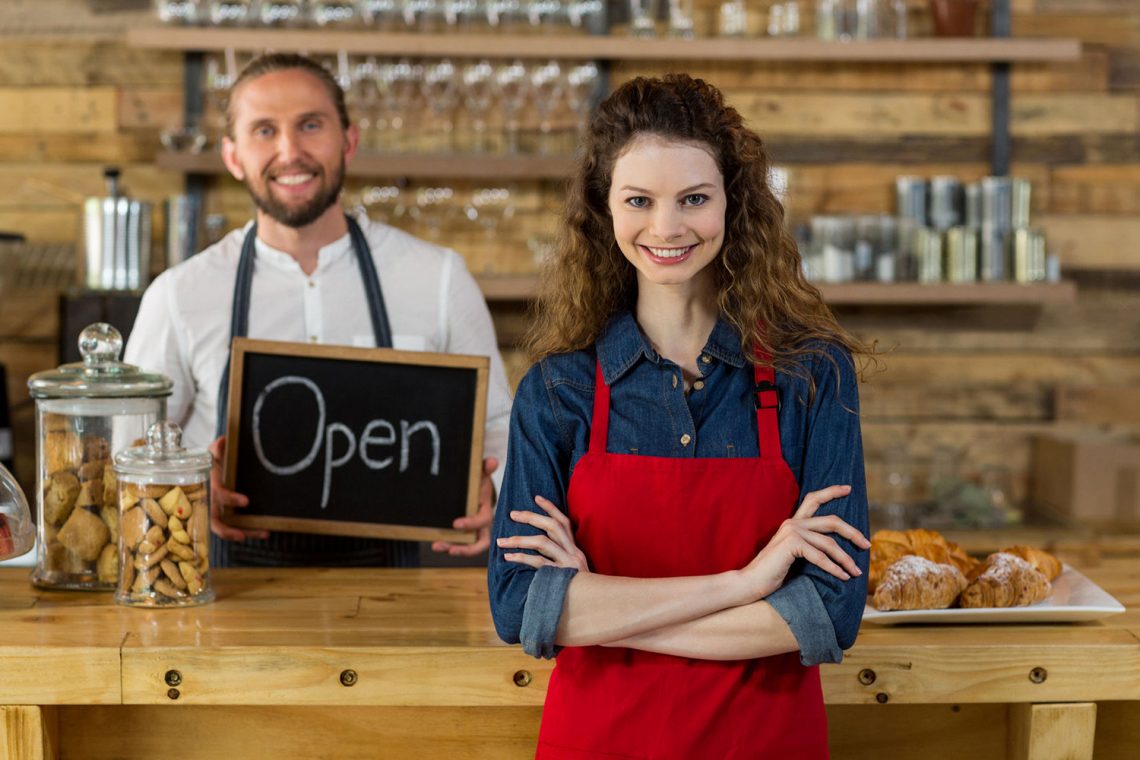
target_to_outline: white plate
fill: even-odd
[[[1034,605],[1009,608],[960,608],[927,610],[879,611],[867,604],[864,611],[863,621],[884,625],[907,623],[931,623],[954,624],[1048,622],[1068,622],[1094,620],[1125,612],[1124,606],[1103,589],[1079,572],[1064,564],[1062,574],[1052,582],[1053,590],[1049,597]]]

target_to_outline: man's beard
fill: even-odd
[[[331,206],[337,203],[343,184],[345,169],[343,158],[326,189],[301,206],[289,206],[277,200],[270,189],[272,180],[269,176],[265,176],[264,194],[260,193],[248,180],[244,184],[251,198],[259,209],[277,222],[292,228],[305,227],[319,219]],[[323,176],[319,168],[316,176]]]

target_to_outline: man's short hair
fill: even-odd
[[[231,106],[234,95],[242,84],[272,72],[297,69],[308,72],[320,82],[334,102],[342,129],[348,130],[350,123],[343,89],[329,71],[322,65],[308,57],[293,53],[268,53],[259,56],[246,65],[228,91],[224,104],[225,134],[233,140],[233,116]]]

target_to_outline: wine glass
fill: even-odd
[[[406,209],[402,189],[397,185],[375,185],[362,188],[361,199],[364,210],[371,219],[386,224],[393,225],[406,214]]]
[[[487,124],[486,115],[493,101],[495,90],[494,77],[495,71],[489,60],[483,59],[478,61],[469,63],[464,66],[461,79],[462,85],[461,92],[465,108],[471,120],[472,136],[472,151],[479,153],[487,152],[486,137]]]
[[[382,108],[389,116],[386,125],[388,132],[387,150],[398,150],[402,148],[404,140],[403,135],[404,120],[418,92],[419,80],[422,75],[422,65],[405,59],[381,64],[375,78]]]
[[[552,128],[551,117],[554,110],[560,103],[564,82],[560,65],[555,59],[545,63],[537,64],[530,69],[529,74],[532,101],[539,118],[539,131],[538,152],[543,153],[549,152],[549,136]]]
[[[507,143],[506,148],[507,153],[518,153],[518,136],[520,125],[520,115],[528,94],[528,69],[521,60],[500,64],[495,71],[495,88],[505,119]]]
[[[591,60],[572,67],[566,75],[565,97],[568,105],[577,117],[576,129],[578,135],[584,134],[600,74],[597,64]]]
[[[487,238],[494,238],[501,223],[512,218],[515,212],[515,208],[511,191],[508,187],[479,187],[473,189],[465,210],[465,215],[468,220],[480,227]]]
[[[279,27],[291,27],[303,25],[306,20],[304,0],[261,0],[257,7],[257,20],[262,26]]]
[[[357,0],[357,13],[362,22],[366,25],[377,29],[388,30],[393,28],[401,21],[402,11],[402,6],[399,0]]]
[[[309,16],[314,25],[320,28],[331,28],[353,26],[358,20],[356,4],[350,0],[310,0]]]
[[[456,68],[447,58],[425,65],[421,82],[421,93],[432,113],[436,125],[433,131],[437,136],[435,148],[445,151],[452,149],[453,125],[452,113],[458,101],[458,80]]]
[[[433,187],[421,187],[416,190],[415,205],[410,209],[410,213],[423,230],[426,236],[433,239],[438,239],[445,222],[449,219],[454,210],[454,189],[448,186],[437,186]]]
[[[200,0],[158,0],[156,7],[158,18],[163,24],[193,25],[197,24],[201,18]]]

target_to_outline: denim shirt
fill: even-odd
[[[589,444],[597,356],[612,394],[607,452],[665,457],[759,457],[752,365],[743,358],[740,337],[729,324],[718,320],[697,362],[702,375],[686,395],[679,366],[655,353],[630,313],[625,312],[609,322],[593,349],[548,357],[531,367],[521,382],[513,405],[504,480],[494,519],[493,537],[541,534],[539,530],[509,519],[510,510],[541,511],[532,499],[540,494],[564,511],[571,474]],[[851,485],[850,494],[821,506],[816,515],[834,514],[867,534],[867,502],[855,372],[848,352],[834,345],[819,344],[823,355],[809,353],[804,366],[815,382],[816,394],[810,406],[808,381],[792,374],[776,372],[782,454],[800,487],[800,495],[832,485]],[[802,560],[795,562],[782,587],[765,598],[792,629],[804,665],[841,661],[843,650],[853,645],[864,608],[869,554],[840,537],[833,536],[865,573],[845,582]],[[502,559],[505,551],[491,544],[488,579],[492,616],[499,636],[508,643],[522,643],[525,651],[539,658],[557,654],[554,638],[573,569],[545,567],[538,570]]]

